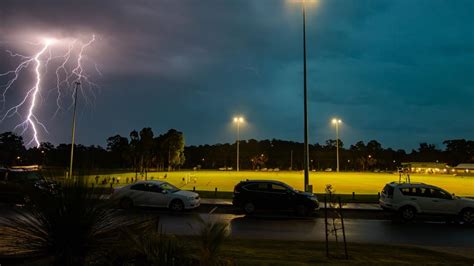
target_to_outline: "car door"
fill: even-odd
[[[134,205],[139,206],[147,206],[148,204],[148,191],[147,184],[143,183],[139,183],[132,185],[126,195],[128,197],[132,200]]]
[[[165,191],[157,184],[148,184],[147,190],[148,194],[148,206],[161,207],[168,207],[168,199],[169,195],[163,192]]]
[[[413,201],[414,198],[420,209],[420,212],[425,213],[429,213],[431,209],[432,202],[431,197],[431,192],[430,188],[429,188],[421,186],[415,188],[415,193],[410,197]]]
[[[265,182],[257,182],[259,183],[254,183],[247,185],[243,187],[243,188],[248,191],[244,194],[246,194],[244,201],[252,202],[257,208],[262,209],[267,209],[270,204],[268,191],[269,193],[269,183]]]
[[[456,206],[456,202],[450,194],[440,189],[434,188],[430,188],[431,192],[431,197],[429,198],[430,202],[427,212],[435,214],[457,214]]]
[[[287,187],[283,186],[279,184],[271,183],[270,185],[270,189],[268,193],[268,199],[267,199],[272,209],[280,209],[285,210],[290,208],[292,204],[291,200],[289,199],[290,195]]]
[[[420,206],[424,204],[424,198],[422,198],[421,191],[419,187],[403,187],[399,189],[402,196],[398,203],[400,206],[404,206],[408,204],[413,206],[423,208]]]

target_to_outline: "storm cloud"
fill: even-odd
[[[303,117],[302,19],[300,3],[284,0],[207,0],[153,1],[149,0],[59,1],[3,0],[0,5],[0,73],[13,67],[6,50],[24,50],[25,42],[33,42],[38,36],[81,37],[96,34],[98,40],[87,56],[96,62],[103,75],[96,77],[101,86],[93,105],[81,108],[78,124],[78,141],[85,144],[104,144],[106,137],[119,133],[126,136],[130,130],[150,126],[158,133],[173,127],[184,132],[187,144],[200,144],[232,141],[236,137],[230,121],[234,114],[243,114],[249,121],[242,133],[244,138],[277,138],[302,141]],[[334,135],[329,121],[332,116],[340,116],[344,122],[341,132],[345,144],[360,140],[377,139],[387,146],[413,148],[420,142],[440,143],[446,138],[474,138],[474,127],[471,120],[474,114],[474,1],[422,0],[320,0],[315,6],[308,5],[307,18],[308,77],[311,142],[323,142]],[[55,143],[68,142],[71,113],[66,111],[53,119],[45,117],[50,133],[42,136],[43,140]],[[0,123],[0,131],[11,130],[11,123]]]

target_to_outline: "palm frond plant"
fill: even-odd
[[[198,230],[198,244],[199,242],[197,258],[199,261],[199,265],[204,266],[225,265],[229,264],[229,262],[220,257],[219,253],[224,242],[229,236],[228,224],[218,221],[212,221],[211,219],[205,220],[201,217],[197,215],[197,218],[200,224],[200,228]]]
[[[131,253],[125,261],[130,264],[137,265],[154,265],[163,266],[186,265],[195,265],[194,261],[190,255],[189,248],[182,243],[176,236],[164,234],[163,230],[159,225],[159,221],[153,222],[151,220],[149,224],[144,224],[142,230],[134,230],[124,229],[127,237],[127,242],[131,248]]]
[[[118,215],[116,210],[109,208],[103,196],[106,192],[101,189],[93,188],[80,183],[67,183],[55,194],[48,194],[37,192],[32,192],[28,194],[29,201],[23,208],[15,209],[0,218],[0,255],[4,258],[13,257],[28,258],[41,264],[66,265],[80,265],[100,263],[110,251],[120,245],[120,229],[131,225],[139,221],[127,219]]]

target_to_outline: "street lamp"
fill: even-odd
[[[233,121],[237,124],[237,138],[236,143],[237,147],[236,164],[236,170],[239,171],[239,151],[240,133],[240,124],[244,122],[244,118],[241,116],[237,117],[234,117]]]
[[[307,74],[306,51],[306,3],[312,2],[313,3],[318,1],[314,0],[290,0],[290,2],[302,2],[302,8],[303,30],[303,66],[304,72],[303,70],[304,84],[304,94],[303,92],[304,98],[304,159],[303,157],[304,165],[304,190],[309,192],[309,155],[308,132],[308,122],[307,99]]]
[[[81,83],[76,81],[74,84],[75,84],[74,93],[74,103],[73,112],[72,131],[71,148],[70,157],[69,174],[69,178],[72,178],[73,161],[74,151],[75,138],[76,118],[77,97],[78,91],[78,87],[80,84]]]
[[[336,152],[337,168],[336,167],[338,173],[340,168],[339,165],[339,126],[342,122],[342,120],[337,118],[333,118],[335,119],[332,119],[332,124],[334,124],[336,129]]]

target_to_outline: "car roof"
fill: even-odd
[[[138,181],[132,184],[132,185],[135,184],[154,184],[159,185],[164,183],[168,183],[167,182],[155,180],[140,180],[142,181]]]
[[[428,184],[415,182],[416,183],[410,182],[412,183],[404,183],[392,182],[388,184],[395,187],[423,187],[434,188],[438,188],[438,187],[431,185]]]
[[[244,180],[246,181],[241,181],[241,183],[265,183],[263,182],[268,183],[275,183],[279,184],[288,185],[285,183],[280,181],[274,180]]]

